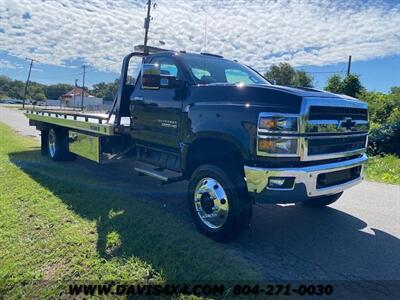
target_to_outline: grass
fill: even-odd
[[[366,170],[366,175],[368,180],[371,180],[385,183],[394,184],[400,185],[400,158],[392,155],[387,155],[385,156],[374,156],[369,158],[368,164]]]
[[[234,254],[225,250],[223,245],[216,243],[196,232],[192,225],[182,222],[179,217],[162,210],[159,205],[137,198],[133,198],[122,192],[117,192],[107,187],[107,182],[92,171],[77,167],[78,163],[53,163],[47,158],[40,155],[37,141],[27,137],[18,136],[7,126],[0,124],[0,298],[45,298],[66,296],[66,285],[72,282],[95,283],[110,281],[136,283],[163,283],[181,281],[228,280],[259,280],[262,276],[257,270]]]

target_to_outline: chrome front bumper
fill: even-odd
[[[357,158],[345,161],[320,165],[316,165],[300,168],[263,168],[246,166],[244,167],[247,189],[256,200],[261,202],[280,203],[299,202],[311,197],[315,197],[339,193],[346,189],[351,187],[361,182],[364,177],[364,164],[368,159],[365,154]],[[361,166],[360,176],[354,179],[337,185],[321,188],[317,188],[317,181],[318,175],[352,168]],[[289,177],[294,178],[294,183],[293,188],[287,189],[272,189],[268,187],[269,177]]]

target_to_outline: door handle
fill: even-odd
[[[134,99],[136,101],[143,101],[143,97],[139,96],[135,96]]]

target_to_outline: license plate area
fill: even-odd
[[[358,166],[351,168],[332,172],[319,174],[317,178],[317,189],[320,189],[334,186],[342,184],[359,178],[361,173],[361,166]]]

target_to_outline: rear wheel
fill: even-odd
[[[342,196],[343,192],[335,194],[332,195],[324,196],[323,196],[312,198],[301,203],[307,206],[317,208],[327,206],[333,203],[339,199]]]
[[[252,215],[252,206],[246,191],[243,177],[237,172],[219,166],[211,165],[203,165],[195,170],[190,180],[188,194],[188,201],[192,216],[199,230],[215,240],[225,240],[237,235],[249,226]]]
[[[70,160],[76,158],[76,155],[69,152],[68,147],[68,131],[63,129],[57,128],[52,128],[48,131],[47,140],[47,150],[49,155],[52,160],[57,161],[63,161]]]

